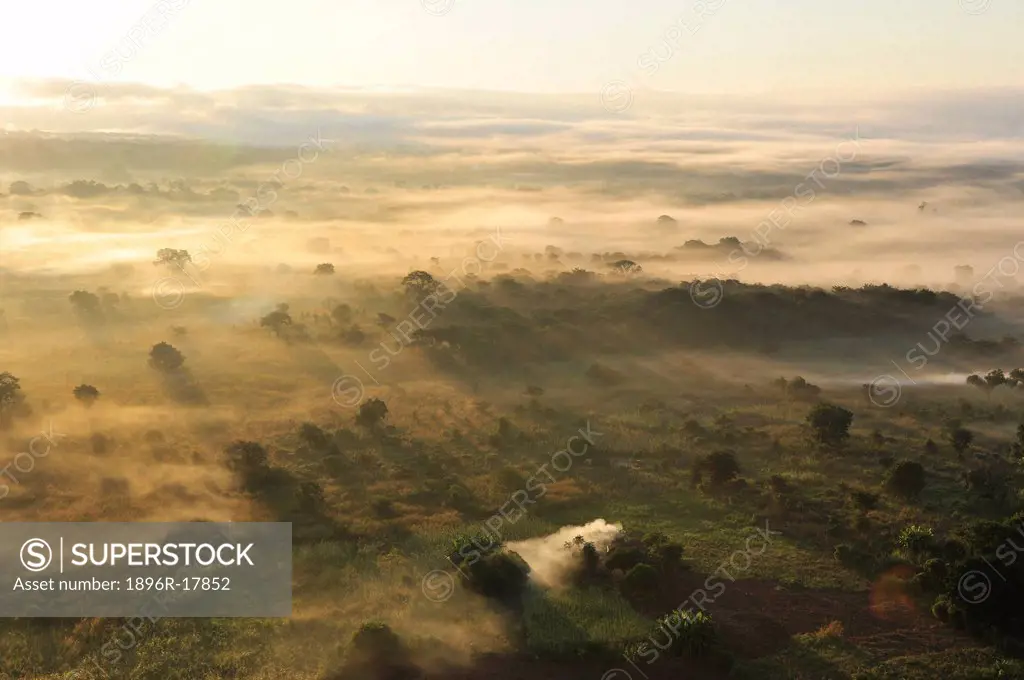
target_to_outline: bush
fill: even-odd
[[[920,525],[908,525],[901,530],[897,540],[898,545],[909,554],[913,556],[918,556],[930,550],[934,544],[934,533],[931,528]]]
[[[630,595],[637,596],[651,595],[656,593],[659,589],[660,583],[660,576],[656,568],[646,563],[641,563],[634,566],[627,572],[622,585],[624,592]]]
[[[614,570],[620,570],[627,572],[636,566],[644,562],[646,555],[643,549],[634,545],[619,544],[611,547],[605,562],[606,568]]]
[[[388,414],[388,408],[385,402],[376,398],[372,398],[360,406],[356,419],[357,424],[368,429],[374,429],[385,420]]]
[[[248,441],[237,441],[226,448],[227,467],[239,476],[242,488],[249,493],[258,493],[265,490],[272,475],[267,452],[259,443]]]
[[[167,373],[178,370],[183,364],[185,359],[181,352],[169,344],[164,342],[160,342],[153,346],[149,354],[149,366],[156,370]]]
[[[734,453],[730,451],[718,451],[698,458],[693,467],[694,477],[703,481],[707,475],[710,486],[715,488],[720,487],[739,477],[740,469]]]
[[[506,601],[519,597],[524,589],[528,579],[529,567],[516,553],[494,550],[465,566],[463,578],[468,588],[482,595]]]
[[[944,622],[948,622],[950,617],[950,609],[952,605],[950,598],[946,595],[940,595],[935,600],[930,609],[933,616],[937,619]]]
[[[834,549],[833,557],[836,561],[845,566],[849,566],[855,563],[855,551],[849,544],[839,544]]]
[[[864,512],[877,508],[879,498],[878,494],[862,491],[856,491],[851,494],[851,497],[858,509]]]
[[[699,658],[706,657],[718,647],[718,634],[713,624],[712,617],[702,611],[693,612],[677,610],[657,621],[660,629],[674,634],[670,649],[674,655],[689,658]]]
[[[100,433],[95,433],[89,438],[93,454],[104,454],[109,450],[110,440],[104,435]]]
[[[312,449],[318,451],[325,449],[328,445],[330,440],[327,434],[319,427],[312,423],[306,422],[301,425],[299,431],[299,437]]]
[[[353,635],[351,645],[351,651],[355,661],[375,665],[379,664],[390,665],[402,663],[407,657],[407,650],[399,637],[387,624],[377,621],[364,623]]]
[[[853,418],[853,413],[843,407],[825,402],[821,402],[812,409],[806,419],[812,430],[814,438],[820,443],[834,446],[840,444],[849,438],[849,431]]]
[[[100,394],[99,390],[94,386],[86,384],[81,384],[73,389],[73,394],[75,398],[87,407],[92,406],[95,401],[99,398]]]
[[[924,488],[926,483],[924,468],[918,462],[904,460],[895,464],[889,471],[886,481],[887,486],[898,494],[907,498],[916,498]]]

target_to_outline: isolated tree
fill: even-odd
[[[424,298],[436,292],[440,286],[439,282],[427,271],[417,270],[410,273],[403,278],[401,284],[405,289],[407,294],[416,298]]]
[[[154,369],[166,373],[174,372],[179,369],[183,364],[185,359],[181,352],[166,342],[160,342],[153,346],[149,354],[149,366]]]
[[[849,429],[853,419],[853,413],[843,407],[825,402],[821,402],[814,407],[807,416],[806,420],[811,427],[816,440],[823,444],[832,445],[837,445],[849,438]]]
[[[170,248],[162,248],[157,251],[157,258],[154,262],[154,265],[160,265],[175,266],[182,268],[188,263],[192,262],[191,257],[187,250],[182,250]]]
[[[85,319],[93,320],[102,318],[103,314],[101,300],[97,295],[86,291],[78,290],[69,295],[69,301],[80,316]]]
[[[673,227],[677,225],[677,220],[668,215],[662,214],[657,219],[657,225],[663,227]]]
[[[0,375],[0,427],[4,427],[9,423],[10,413],[18,404],[22,398],[20,383],[18,378],[8,372],[2,372]]]
[[[379,399],[375,398],[371,398],[360,406],[356,420],[357,424],[372,430],[385,420],[388,414],[388,409],[386,403]]]
[[[624,274],[640,274],[643,270],[642,266],[631,260],[627,259],[623,259],[615,262],[610,266],[615,269]]]
[[[331,311],[331,319],[339,325],[347,325],[351,323],[353,314],[351,306],[343,303],[335,306]]]
[[[77,400],[87,407],[91,407],[100,396],[99,390],[94,386],[86,384],[81,384],[73,389],[73,395]]]
[[[946,424],[944,434],[946,439],[952,446],[958,455],[962,455],[970,446],[974,438],[974,433],[963,427],[959,420],[951,420]]]
[[[285,328],[293,324],[293,320],[286,310],[277,309],[271,312],[260,319],[260,326],[271,329],[276,335],[280,336]]]
[[[717,451],[698,458],[691,469],[692,480],[698,485],[706,479],[711,487],[719,487],[737,478],[741,472],[735,454],[730,451]]]
[[[914,498],[918,496],[925,486],[925,472],[923,466],[918,462],[903,460],[895,464],[890,470],[885,483],[896,493],[907,498]]]
[[[330,263],[322,263],[317,265],[315,269],[314,274],[319,275],[331,275],[335,273],[335,266]]]

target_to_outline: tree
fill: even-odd
[[[981,389],[987,396],[990,396],[993,390],[998,387],[1010,383],[1014,379],[1008,380],[1003,370],[997,368],[988,372],[983,378],[976,374],[968,376],[966,383]]]
[[[416,298],[421,299],[437,292],[441,284],[427,271],[417,270],[410,273],[403,278],[401,283],[405,289],[407,294]]]
[[[183,364],[185,359],[181,352],[166,342],[160,342],[153,346],[149,354],[149,366],[154,369],[166,373],[174,372],[179,369]]]
[[[900,495],[909,498],[914,498],[918,496],[925,486],[925,472],[923,466],[918,462],[904,460],[898,462],[890,469],[886,481],[887,486]]]
[[[719,487],[739,477],[740,469],[735,454],[730,451],[717,451],[708,455],[698,458],[693,467],[692,472],[693,479],[699,484],[707,474],[710,487]]]
[[[634,275],[642,273],[643,269],[642,266],[631,260],[627,259],[623,259],[612,263],[611,267],[619,271],[620,273],[629,275],[630,274]]]
[[[15,181],[10,184],[9,188],[9,192],[11,195],[30,196],[34,193],[33,188],[26,181]]]
[[[806,419],[813,431],[815,439],[823,444],[832,445],[837,445],[849,438],[849,429],[853,419],[853,413],[843,407],[825,402],[821,402],[812,409]]]
[[[1013,445],[1013,451],[1016,457],[1020,458],[1024,458],[1024,423],[1022,423],[1017,426],[1016,433],[1016,440]]]
[[[154,261],[154,265],[159,265],[176,266],[183,269],[186,263],[192,263],[191,257],[187,250],[182,250],[170,248],[162,248],[157,251],[157,260]]]
[[[973,441],[974,433],[961,426],[960,420],[951,420],[946,424],[944,434],[946,439],[952,446],[958,455],[962,455],[970,446]]]
[[[352,319],[352,308],[347,304],[342,303],[335,306],[331,311],[331,317],[338,325],[347,325],[351,323]]]
[[[79,290],[72,293],[69,297],[69,301],[81,317],[88,320],[95,320],[103,317],[102,307],[100,299],[97,295],[86,291]]]
[[[314,274],[319,275],[333,275],[335,272],[335,266],[330,263],[322,263],[317,265],[315,269]]]
[[[330,441],[328,436],[320,427],[313,423],[307,422],[300,425],[299,436],[312,450],[321,450],[327,447]]]
[[[18,378],[8,372],[4,372],[0,374],[0,427],[6,426],[9,422],[10,412],[22,399],[20,383]]]
[[[388,414],[388,409],[386,403],[379,399],[375,398],[371,398],[360,406],[356,421],[360,425],[372,430],[385,420]]]
[[[73,389],[73,394],[75,398],[87,407],[91,407],[95,401],[99,398],[100,394],[99,390],[94,386],[86,384],[81,384]]]
[[[278,309],[261,318],[259,326],[269,328],[277,335],[280,336],[286,327],[292,325],[293,321],[287,311]]]
[[[785,386],[785,390],[788,395],[794,399],[808,401],[812,401],[818,397],[821,392],[821,388],[808,382],[800,376],[797,376]]]

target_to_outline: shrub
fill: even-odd
[[[633,545],[618,544],[612,546],[604,563],[608,569],[617,569],[627,572],[644,561],[646,557],[644,550],[637,546]]]
[[[912,555],[919,555],[931,549],[934,544],[934,533],[931,528],[920,525],[908,525],[901,530],[897,540],[898,546]]]
[[[695,477],[703,480],[706,473],[709,477],[708,481],[712,487],[719,487],[739,477],[740,469],[734,453],[730,451],[718,451],[696,459],[693,470]]]
[[[833,446],[843,443],[849,436],[849,429],[853,419],[853,413],[843,407],[825,402],[821,402],[812,409],[806,419],[812,430],[814,438],[820,443]]]
[[[385,402],[376,398],[371,398],[360,406],[356,419],[356,423],[368,429],[374,429],[385,420],[388,414],[388,408]]]
[[[516,491],[524,488],[526,484],[526,479],[520,472],[510,467],[506,467],[498,472],[496,481],[502,491]]]
[[[73,390],[73,395],[77,400],[87,407],[91,406],[100,396],[99,390],[94,386],[86,384],[77,385]]]
[[[773,493],[780,496],[786,495],[792,491],[792,486],[786,478],[780,475],[776,474],[770,477],[769,482],[769,486]]]
[[[839,620],[834,620],[824,625],[816,631],[809,634],[811,638],[819,640],[843,638],[844,632],[844,626]]]
[[[951,603],[950,598],[946,595],[940,595],[935,600],[930,609],[933,616],[939,620],[945,622],[949,621]]]
[[[502,600],[508,600],[518,597],[524,589],[528,579],[529,567],[517,554],[496,550],[483,555],[477,560],[465,565],[463,578],[468,588],[482,595]]]
[[[149,366],[156,370],[167,373],[178,370],[184,363],[185,359],[181,352],[169,344],[164,342],[160,342],[153,346],[149,354]]]
[[[710,615],[702,611],[695,612],[676,610],[670,614],[663,617],[658,621],[658,626],[667,632],[671,631],[674,635],[671,645],[670,650],[674,655],[690,658],[701,658],[707,656],[718,647],[718,635]]]
[[[847,544],[839,544],[834,549],[834,559],[845,566],[849,566],[855,562],[855,552],[851,546]]]
[[[301,425],[299,429],[299,437],[311,448],[315,450],[321,450],[326,448],[329,442],[329,437],[321,428],[312,423],[306,422]]]
[[[259,443],[248,441],[237,441],[226,448],[227,467],[239,476],[243,489],[251,493],[257,493],[264,490],[271,476],[271,470],[268,463],[268,453]]]
[[[889,471],[886,481],[887,486],[899,495],[909,498],[916,498],[925,487],[925,470],[918,462],[903,460],[895,464]]]
[[[851,497],[858,509],[865,512],[876,508],[878,503],[879,498],[878,494],[862,491],[856,491],[851,494]]]
[[[350,649],[359,660],[374,662],[392,663],[405,657],[406,650],[400,638],[387,624],[377,621],[364,623],[353,635]]]
[[[656,568],[650,565],[645,563],[635,564],[627,573],[622,585],[625,593],[636,596],[641,596],[653,594],[659,589],[660,577]]]
[[[111,441],[104,435],[100,433],[94,433],[90,438],[91,447],[94,454],[103,454],[107,452]]]

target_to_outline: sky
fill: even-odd
[[[611,83],[685,93],[744,94],[785,91],[892,92],[1024,86],[1023,3],[1018,0],[596,0],[146,0],[33,0],[9,4],[0,33],[0,84],[8,87],[11,81],[60,78],[106,83],[132,82],[163,87],[183,86],[204,90],[287,83],[321,87],[401,89],[418,87],[547,92],[600,92]]]

